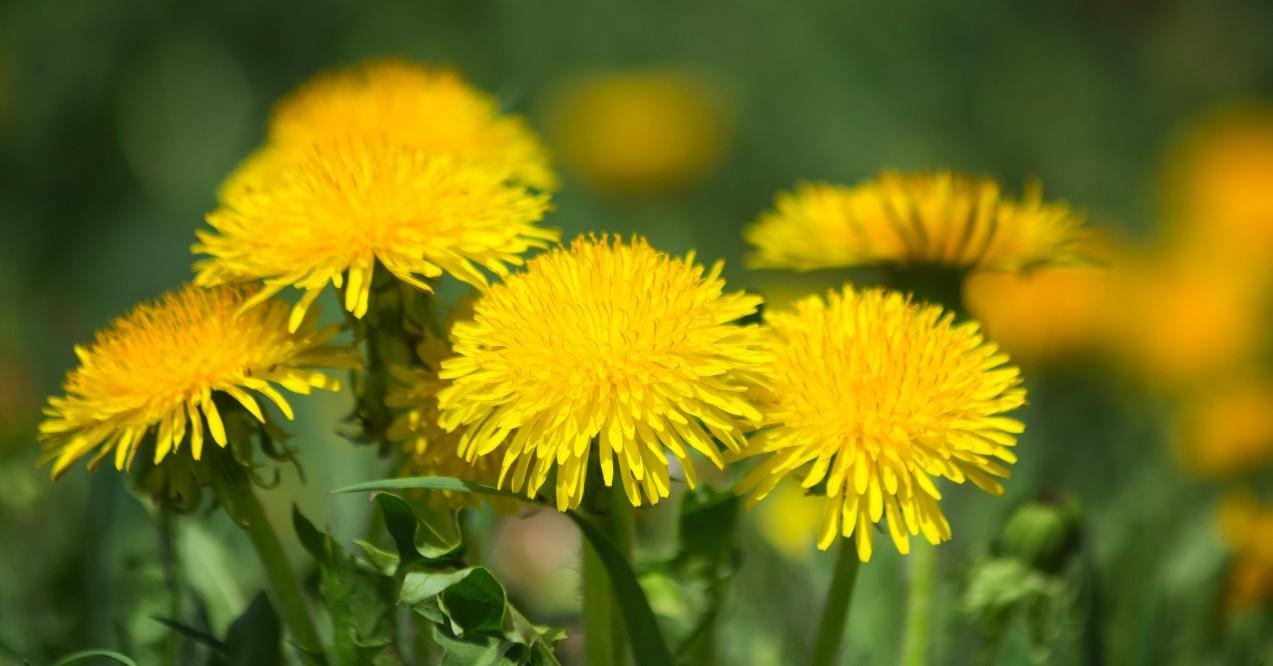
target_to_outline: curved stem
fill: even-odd
[[[849,613],[850,603],[860,565],[860,560],[851,540],[842,539],[837,557],[832,581],[822,613],[817,637],[811,662],[811,666],[830,666],[837,663]]]
[[[586,539],[582,546],[583,614],[586,664],[609,664],[617,666],[627,663],[628,657],[627,639],[621,614],[615,602],[610,580],[603,563]],[[633,540],[633,510],[623,493],[611,488],[600,488],[599,492],[604,496],[603,514],[598,512],[591,517],[606,533],[627,559],[631,560]]]
[[[299,650],[309,664],[324,664],[322,644],[307,605],[302,587],[287,559],[282,543],[269,521],[259,500],[242,470],[233,468],[231,464],[221,466],[212,473],[214,490],[232,519],[246,531],[261,560],[273,599]]]
[[[910,556],[911,562],[911,577],[907,605],[906,625],[903,641],[902,657],[900,663],[904,666],[924,666],[928,659],[928,649],[932,631],[932,606],[936,580],[936,548],[926,543],[918,543]]]

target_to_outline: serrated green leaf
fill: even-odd
[[[53,666],[67,666],[97,658],[108,659],[127,666],[137,666],[136,662],[130,658],[118,652],[107,650],[85,650],[63,657],[56,662]]]
[[[387,529],[395,543],[401,567],[407,567],[422,561],[438,562],[447,561],[455,563],[463,545],[460,538],[458,526],[452,530],[453,537],[445,537],[419,518],[407,500],[390,493],[383,492],[375,494],[375,501],[383,516]],[[455,514],[451,513],[448,518],[454,522]]]
[[[612,582],[613,590],[623,616],[628,635],[639,638],[631,642],[637,666],[671,666],[672,658],[657,622],[632,569],[622,554],[605,534],[588,519],[572,511],[566,514],[573,519],[598,553]],[[353,485],[332,491],[332,494],[420,489],[447,490],[452,491],[513,497],[532,504],[544,504],[539,501],[483,484],[451,477],[425,476],[376,480]]]
[[[503,587],[488,569],[480,566],[471,568],[463,579],[448,587],[440,594],[440,608],[451,621],[453,631],[459,636],[466,636],[474,633],[483,635],[500,634],[504,625],[507,596]]]
[[[224,645],[227,658],[223,663],[229,666],[244,664],[271,666],[282,664],[282,631],[279,619],[267,596],[262,592],[257,595],[242,615],[230,625]]]
[[[399,562],[399,556],[384,550],[367,541],[360,539],[355,539],[353,543],[360,548],[370,564],[383,574],[387,576],[394,576],[398,570]]]
[[[485,637],[477,637],[469,639],[461,639],[449,635],[438,627],[434,628],[434,641],[444,649],[441,666],[518,666],[514,662],[504,657],[509,645],[495,638]]]

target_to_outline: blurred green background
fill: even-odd
[[[319,70],[385,54],[453,65],[539,129],[552,125],[552,92],[569,80],[599,71],[670,68],[692,72],[709,86],[728,127],[717,167],[668,193],[618,193],[594,186],[569,169],[549,222],[570,236],[585,231],[642,232],[660,249],[728,260],[726,275],[736,287],[790,291],[826,288],[847,274],[779,275],[746,272],[741,228],[771,204],[774,192],[805,178],[851,182],[888,168],[955,168],[997,177],[1011,190],[1038,176],[1047,193],[1088,212],[1091,225],[1147,237],[1159,223],[1163,158],[1182,127],[1214,108],[1273,95],[1273,3],[1172,0],[1021,2],[646,2],[260,2],[172,3],[155,0],[47,0],[0,5],[0,350],[0,644],[37,661],[87,645],[144,653],[165,631],[151,616],[168,612],[159,527],[113,472],[75,470],[54,485],[35,464],[38,409],[74,362],[72,347],[139,300],[151,298],[189,279],[192,239],[222,177],[262,139],[268,111],[277,98]],[[1092,565],[1075,612],[1046,617],[1042,637],[1014,623],[998,659],[1091,663],[1094,640],[1113,664],[1257,663],[1273,654],[1267,615],[1230,624],[1216,612],[1227,557],[1213,520],[1216,488],[1183,475],[1161,442],[1164,405],[1086,368],[1030,373],[1032,404],[1007,498],[950,492],[955,540],[942,550],[941,623],[933,663],[965,663],[979,657],[974,617],[958,601],[1004,518],[1019,502],[1047,490],[1071,493],[1084,509],[1085,549]],[[796,664],[805,662],[831,559],[808,544],[778,544],[762,530],[770,507],[747,514],[743,566],[724,612],[723,663]],[[306,400],[298,425],[308,483],[289,478],[267,499],[282,522],[292,500],[340,535],[359,535],[368,509],[362,499],[326,497],[327,489],[384,474],[371,450],[351,447],[331,431],[350,405],[345,395]],[[573,623],[576,535],[550,515],[508,522],[487,545],[513,589],[543,622]],[[257,566],[241,536],[218,514],[181,522],[173,536],[208,626],[223,629],[259,587]],[[903,559],[883,549],[864,570],[847,642],[851,663],[894,663],[905,600]],[[657,545],[661,519],[654,515],[644,527]]]

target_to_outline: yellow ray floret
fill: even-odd
[[[428,280],[447,273],[478,287],[487,285],[482,268],[501,275],[522,262],[521,253],[556,241],[558,232],[536,226],[548,207],[547,197],[507,183],[501,171],[469,165],[385,141],[345,138],[319,142],[300,148],[268,147],[247,161],[222,189],[220,207],[206,217],[212,231],[200,230],[193,251],[208,256],[196,263],[197,283],[205,285],[261,280],[266,287],[255,298],[259,301],[289,286],[305,291],[290,319],[293,330],[307,308],[329,283],[344,288],[344,306],[358,318],[368,309],[374,265],[378,262],[399,279],[425,290],[432,290]]]
[[[465,82],[454,70],[442,67],[428,68],[404,60],[388,58],[376,60],[319,75],[277,104],[270,125],[270,141],[277,143],[308,143],[337,136],[388,136],[391,140],[436,155],[448,155],[460,162],[472,162],[504,172],[521,184],[540,189],[551,189],[557,184],[547,156],[547,150],[519,116],[501,115],[493,99]]]
[[[583,495],[590,452],[595,440],[603,483],[612,485],[617,461],[619,478],[632,505],[656,502],[669,495],[669,453],[678,460],[691,487],[695,481],[691,448],[722,466],[721,449],[738,451],[744,443],[742,433],[757,424],[760,415],[743,395],[752,373],[765,358],[759,328],[734,322],[755,312],[761,298],[740,293],[725,294],[719,261],[706,274],[692,253],[680,259],[655,251],[641,238],[625,244],[618,240],[587,238],[532,259],[525,272],[511,277],[476,302],[474,321],[456,323],[451,334],[457,356],[444,362],[441,377],[454,382],[440,393],[441,425],[448,430],[464,428],[459,451],[468,458],[502,454],[501,484],[510,480],[513,489],[534,497],[555,468],[557,508],[578,507]]]
[[[402,445],[401,474],[405,476],[420,475],[449,476],[494,485],[499,483],[499,462],[491,457],[480,457],[470,461],[459,455],[460,433],[444,431],[439,425],[438,393],[451,383],[438,377],[443,359],[452,355],[450,346],[444,339],[427,334],[417,346],[418,366],[395,366],[390,369],[393,379],[386,394],[386,403],[397,412],[387,434],[389,439]],[[497,512],[506,513],[516,510],[518,504],[516,500],[445,491],[432,493],[443,498],[445,506],[454,507],[489,502]]]
[[[1044,202],[1037,187],[1029,189],[1021,200],[1006,198],[994,181],[946,172],[922,173],[885,172],[876,179],[854,186],[806,184],[778,195],[775,207],[745,231],[745,238],[757,248],[750,261],[754,267],[806,270],[859,265],[896,264],[931,264],[955,267],[1018,271],[1045,264],[1075,261],[1080,218],[1064,204]]]
[[[257,398],[264,396],[291,419],[292,409],[277,387],[305,395],[313,389],[339,390],[340,382],[311,368],[349,368],[357,366],[357,356],[347,349],[330,345],[337,327],[316,328],[316,315],[305,318],[294,333],[287,333],[288,304],[273,300],[235,316],[252,296],[251,290],[231,287],[208,289],[186,286],[152,303],[142,304],[98,334],[93,344],[75,349],[81,365],[67,374],[64,397],[51,398],[38,431],[46,449],[42,462],[52,461],[54,478],[62,474],[73,462],[92,453],[91,469],[113,451],[116,469],[129,468],[146,433],[155,430],[155,463],[178,451],[188,436],[192,458],[201,459],[205,428],[219,447],[228,444],[222,417],[212,398],[219,393],[234,400],[259,420],[265,419]]]
[[[887,517],[887,528],[900,553],[909,553],[909,535],[922,534],[933,545],[950,538],[950,527],[938,504],[941,494],[932,480],[941,477],[959,483],[969,480],[986,491],[999,495],[1003,489],[996,477],[1008,477],[1007,464],[1017,460],[1012,450],[1023,423],[1002,415],[1023,405],[1026,399],[1018,369],[981,336],[975,323],[954,324],[952,315],[935,306],[914,304],[901,294],[874,289],[859,292],[847,286],[824,299],[814,296],[796,303],[793,311],[766,313],[773,337],[773,362],[765,368],[766,386],[757,391],[757,404],[764,416],[764,429],[750,438],[748,452],[765,458],[741,483],[741,490],[753,490],[752,504],[764,498],[785,476],[796,475],[807,489],[826,496],[817,543],[826,550],[838,536],[856,537],[857,551],[863,562],[872,556],[872,526]]]

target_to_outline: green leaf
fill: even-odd
[[[444,590],[440,595],[441,609],[450,618],[453,631],[459,636],[471,634],[499,634],[503,629],[507,599],[505,590],[492,573],[484,567],[471,567],[467,576]]]
[[[267,596],[262,592],[257,595],[243,614],[232,623],[228,630],[225,645],[227,655],[226,666],[245,664],[272,666],[282,664],[282,633],[279,619]]]
[[[608,537],[588,519],[574,512],[567,512],[592,545],[603,564],[611,581],[614,595],[623,615],[635,662],[639,666],[670,666],[673,662],[655,617],[630,565]]]
[[[398,570],[399,562],[399,556],[384,550],[367,541],[360,539],[355,539],[353,543],[360,548],[370,564],[383,574],[387,576],[394,576]]]
[[[735,549],[733,543],[741,502],[739,497],[732,492],[714,489],[708,486],[701,486],[696,490],[685,495],[681,505],[678,534],[680,550],[678,557],[682,561],[701,558],[718,568],[732,563]]]
[[[174,632],[179,634],[197,644],[210,648],[216,653],[224,653],[226,645],[215,637],[205,632],[180,622],[159,616],[151,615],[152,619],[162,624]]]
[[[333,634],[333,648],[336,663],[359,666],[381,663],[392,650],[395,627],[396,584],[394,579],[358,562],[354,557],[342,549],[330,536],[319,531],[294,506],[293,521],[301,542],[319,563],[321,597],[331,619]]]
[[[341,494],[361,492],[395,491],[419,489],[430,490],[442,490],[517,498],[530,503],[541,503],[521,495],[485,484],[460,479],[453,477],[430,476],[383,479],[356,484],[331,491],[330,494]]]
[[[87,661],[96,658],[107,659],[126,666],[137,666],[136,662],[121,653],[107,650],[85,650],[65,656],[56,662],[53,666],[66,666]]]
[[[508,650],[508,645],[497,639],[489,637],[477,637],[469,639],[461,639],[449,635],[439,627],[435,627],[433,636],[436,643],[445,649],[441,662],[441,666],[516,666],[516,662],[506,658],[505,654]]]
[[[454,565],[462,546],[458,526],[452,531],[453,537],[444,537],[418,518],[410,504],[399,496],[389,493],[382,492],[375,495],[375,501],[382,513],[386,527],[395,543],[401,568],[423,561],[437,562],[448,561]],[[451,513],[450,520],[455,521],[455,514]]]
[[[596,550],[611,580],[615,596],[623,615],[629,636],[637,637],[632,642],[634,656],[637,666],[670,666],[672,659],[657,622],[631,567],[609,538],[586,518],[574,512],[567,512]],[[428,476],[386,479],[357,484],[332,491],[336,493],[370,492],[418,489],[446,490],[517,498],[527,503],[538,504],[542,502],[484,484],[448,477]]]

